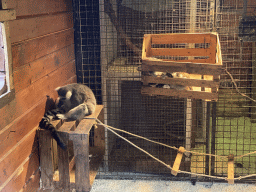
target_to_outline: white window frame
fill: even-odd
[[[5,75],[7,87],[7,92],[0,95],[0,109],[4,106],[8,104],[11,100],[13,100],[15,96],[15,92],[14,88],[13,83],[12,63],[11,44],[9,26],[9,21],[11,20],[15,20],[16,18],[16,14],[15,10],[11,9],[4,9],[0,10],[0,23],[2,27],[3,42],[4,46],[5,64]],[[4,3],[3,5],[2,3],[2,7],[5,7]]]
[[[10,76],[8,56],[7,45],[6,32],[4,22],[0,22],[1,27],[2,31],[2,35],[4,48],[4,55],[5,59],[4,57],[5,74],[5,80],[7,87],[7,91],[4,93],[0,95],[0,99],[9,93],[10,93],[11,89],[10,91]],[[2,88],[4,87],[0,87],[0,91]]]

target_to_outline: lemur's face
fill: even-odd
[[[72,95],[72,92],[67,90],[67,89],[62,87],[58,87],[57,89],[56,87],[56,91],[57,91],[59,96],[56,100],[56,106],[59,108],[63,106],[69,107],[70,103],[70,99]]]

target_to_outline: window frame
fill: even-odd
[[[2,40],[5,42],[6,47],[5,52],[5,56],[7,52],[7,57],[6,59],[7,61],[6,73],[6,82],[9,84],[7,92],[3,94],[0,98],[0,109],[9,103],[13,100],[15,96],[15,92],[13,82],[13,75],[12,60],[12,56],[11,43],[9,27],[9,21],[17,19],[16,18],[16,13],[14,9],[3,9],[1,10],[0,11],[0,21],[4,27],[1,29],[4,30],[5,37],[6,38]]]

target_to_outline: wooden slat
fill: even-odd
[[[190,33],[192,34],[185,33],[187,34],[177,34],[174,33],[170,34],[152,34],[152,44],[167,44],[184,43],[210,43],[210,38],[208,34],[204,34],[198,33],[194,34]]]
[[[153,62],[144,60],[143,63],[142,67],[142,71],[151,71],[170,72],[168,73],[177,72],[185,72],[191,74],[214,75],[220,75],[221,73],[221,65],[203,64],[186,63],[168,62],[161,61]]]
[[[57,70],[40,79],[27,88],[21,91],[17,94],[16,95],[15,99],[9,103],[9,104],[0,109],[0,113],[1,115],[0,119],[1,123],[0,126],[0,130],[2,129],[15,119],[37,104],[41,99],[46,98],[46,94],[47,95],[53,90],[57,87],[66,84],[67,82],[70,78],[71,77],[75,76],[75,65],[74,61],[71,62],[61,67]]]
[[[9,10],[0,10],[0,21],[2,22],[16,19],[16,11],[13,9]]]
[[[70,122],[65,122],[60,128],[58,131],[61,132],[70,132],[71,130],[75,130],[76,126],[76,121],[68,121]]]
[[[44,99],[39,102],[38,106],[35,107],[25,112],[24,114],[14,121],[4,129],[0,131],[0,158],[1,158],[19,141],[30,131],[35,127],[37,126],[44,113],[44,108],[46,100],[47,99]]]
[[[228,184],[234,184],[234,155],[232,154],[231,153],[228,157],[228,176],[227,178]]]
[[[75,175],[75,180],[76,190],[79,191],[90,191],[91,187],[89,177],[89,135],[81,134],[76,134],[78,135],[72,134],[74,135],[70,135],[70,139],[73,140],[74,152],[76,168]]]
[[[97,128],[94,129],[94,146],[96,147],[105,148],[105,129],[103,125],[97,125]],[[101,111],[99,115],[98,114],[98,119],[102,122],[104,122],[104,110],[102,105],[102,107],[98,107],[97,105],[97,111],[98,109],[100,110],[101,108]]]
[[[46,189],[53,189],[53,172],[52,153],[52,141],[51,143],[52,137],[49,131],[41,129],[40,131],[39,129],[39,136],[40,154],[40,163],[41,171],[42,187]]]
[[[75,131],[69,133],[72,134],[89,134],[89,132],[93,124],[95,124],[95,119],[92,118],[97,118],[101,111],[102,111],[103,107],[103,105],[97,105],[95,111],[92,115],[84,117],[86,118],[82,120],[81,121],[77,127]]]
[[[18,17],[25,16],[30,16],[53,13],[58,12],[68,11],[72,11],[72,1],[62,0],[55,1],[49,0],[43,0],[45,1],[37,0],[7,0],[5,5],[8,9],[11,8],[15,9]]]
[[[181,162],[183,155],[184,151],[185,153],[185,148],[183,147],[179,147],[179,148],[175,161],[173,165],[173,167],[171,171],[172,174],[176,176],[177,176],[177,174],[179,170]]]
[[[208,80],[196,79],[198,80],[194,79],[176,78],[170,78],[166,77],[165,79],[159,78],[161,77],[147,76],[143,76],[142,79],[143,84],[146,85],[150,83],[165,84],[179,85],[188,86],[203,87],[214,88],[218,87],[219,83],[220,82]]]
[[[210,42],[211,40],[209,50],[210,57],[209,60],[210,58],[210,63],[216,63],[217,61],[216,56],[217,58],[217,41],[216,37],[218,36],[212,34],[211,36],[210,34],[210,39],[211,37]]]
[[[188,48],[190,49],[182,48],[152,48],[151,51],[152,51],[152,55],[148,55],[151,57],[152,56],[206,56],[211,57],[211,49],[207,48],[203,49],[204,48]],[[213,56],[215,60],[215,55],[213,55]]]
[[[72,28],[61,31],[51,34],[27,41],[24,41],[16,44],[12,44],[12,49],[13,63],[13,67],[14,71],[15,69],[38,59],[70,45],[74,43],[74,37],[73,28]]]
[[[66,13],[62,13],[54,15],[49,15],[41,17],[37,17],[25,19],[10,21],[10,29],[11,41],[12,43],[27,40],[33,38],[37,38],[40,36],[47,35],[50,33],[58,32],[59,31],[73,27],[73,23],[72,12],[68,12]],[[55,23],[55,26],[50,24]]]
[[[209,64],[216,64],[214,63],[210,63],[212,62],[209,58],[207,59],[191,59],[181,60],[183,59],[179,60],[163,59],[160,60],[167,62],[180,62],[182,63],[187,62],[194,63]]]
[[[70,187],[70,183],[69,168],[69,155],[68,150],[65,150],[61,149],[58,145],[58,156],[59,162],[58,160],[59,180],[60,184],[62,187],[64,189],[68,191]],[[68,135],[64,134],[60,134],[64,143],[68,146]]]
[[[3,188],[0,185],[0,191],[2,192],[6,192],[19,191],[23,188],[22,192],[23,191],[29,191],[25,189],[31,189],[32,185],[28,186],[30,184],[26,182],[29,181],[33,180],[33,184],[34,184],[33,188],[36,189],[40,188],[39,187],[39,183],[40,177],[37,177],[40,175],[38,170],[39,164],[39,162],[32,162],[32,160],[28,158],[27,158],[16,171],[13,176],[10,180]],[[37,178],[30,178],[31,174],[32,173],[27,173],[33,171],[33,174],[36,170],[37,176],[36,174]],[[30,192],[32,191],[34,190],[30,190]]]
[[[14,85],[16,92],[18,92],[32,84],[39,79],[54,71],[60,67],[73,60],[74,60],[74,46],[72,43],[70,46],[62,48],[62,49],[52,53],[52,54],[48,55],[37,60],[24,66],[21,68],[15,69],[17,70],[13,73]]]
[[[151,95],[156,95],[171,96],[181,98],[187,98],[200,99],[217,100],[218,98],[218,94],[216,93],[203,92],[195,91],[177,90],[173,89],[169,89],[157,88],[142,86],[141,92],[142,94]]]
[[[146,35],[148,34],[144,35],[143,45],[142,50],[142,59],[143,59],[150,56],[151,54],[152,56],[151,49],[151,35]]]
[[[0,183],[4,183],[13,173],[32,152],[32,150],[34,143],[37,127],[32,130],[20,141],[0,159]]]
[[[41,173],[40,175],[40,170],[38,169],[30,178],[28,182],[27,181],[24,187],[23,186],[23,191],[21,192],[29,192],[38,191],[38,190],[40,187],[40,179]]]

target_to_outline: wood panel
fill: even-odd
[[[22,192],[31,192],[38,191],[38,190],[40,186],[40,171],[39,169],[29,178],[28,182],[27,180],[25,186],[23,186]]]
[[[11,43],[27,40],[33,38],[37,38],[37,37],[60,31],[66,29],[73,27],[73,21],[72,12],[64,12],[66,13],[61,13],[54,15],[47,15],[40,17],[36,17],[11,21],[10,22]]]
[[[43,4],[41,0],[10,0],[6,1],[6,6],[9,10],[10,9],[12,8],[16,10],[16,13],[18,17],[22,16],[26,16],[30,15],[31,16],[36,15],[53,13],[57,12],[70,11],[72,10],[72,1],[66,0],[60,0],[56,1],[50,0],[44,0],[44,2]]]
[[[65,47],[59,50],[37,60],[26,65],[21,68],[18,68],[15,72],[14,70],[13,76],[15,91],[18,92],[22,90],[32,84],[36,81],[50,73],[66,63],[71,61],[75,59],[74,56],[74,46],[73,44],[69,45],[71,46]]]
[[[37,127],[36,127],[20,141],[3,157],[0,160],[0,183],[4,183],[8,178],[12,176],[12,175],[15,171],[22,163],[32,152],[32,150],[36,133]]]
[[[166,77],[165,79],[159,78],[161,77],[147,76],[143,76],[142,78],[142,82],[146,85],[150,83],[165,84],[180,85],[184,86],[188,86],[203,87],[214,88],[218,87],[219,83],[218,81],[206,80],[200,79],[196,79],[174,78],[170,78]]]
[[[195,34],[191,34],[185,33],[187,34],[164,34],[158,35],[156,34],[152,34],[152,44],[167,44],[184,43],[210,43],[211,38],[217,38],[212,35],[211,36],[211,37],[207,34],[199,34],[201,33]]]
[[[44,113],[44,109],[46,101],[46,97],[45,99],[42,99],[36,107],[31,109],[31,110],[25,112],[24,114],[14,121],[4,129],[0,132],[0,147],[1,145],[0,152],[0,158],[4,158],[2,157],[18,142],[34,127],[37,126],[42,117]]]
[[[202,49],[204,48],[192,48],[188,49],[184,48],[153,48],[152,51],[152,56],[206,56],[210,57],[210,49],[208,48]],[[215,58],[215,55],[212,56]]]
[[[221,71],[221,65],[217,65],[211,64],[213,65],[207,64],[209,65],[203,64],[190,63],[182,62],[184,63],[179,62],[175,62],[169,61],[171,62],[159,61],[155,61],[145,60],[143,61],[142,70],[145,71],[151,71],[170,72],[168,73],[177,72],[184,72],[192,74],[212,75],[219,75]]]
[[[178,90],[172,89],[154,88],[150,87],[142,86],[141,92],[142,94],[151,95],[158,95],[171,96],[179,98],[188,98],[201,99],[205,99],[214,100],[218,99],[218,94],[216,93],[204,92],[194,91]]]
[[[75,76],[75,63],[76,62],[72,61],[71,62],[63,66],[57,70],[51,73],[32,84],[32,85],[16,94],[16,98],[12,101],[6,106],[0,109],[1,119],[0,130],[2,129],[32,107],[37,105],[40,100],[46,96],[49,92],[53,90],[57,87],[62,85],[71,77]]]
[[[63,48],[70,44],[74,43],[74,39],[73,28],[71,28],[61,31],[35,39],[28,41],[20,42],[12,45],[13,67],[14,70],[18,67],[22,66],[26,64],[42,57],[55,51]]]
[[[59,86],[70,83],[76,82],[76,74],[74,56],[74,36],[73,25],[72,0],[61,0],[57,1],[47,0],[43,1],[37,0],[4,0],[2,4],[3,9],[14,9],[16,13],[17,19],[9,22],[11,42],[11,52],[13,56],[13,76],[15,92],[13,100],[0,109],[0,191],[34,191],[39,187],[40,171],[39,172],[38,148],[35,135],[38,124],[45,111],[46,95],[56,98],[57,95],[54,89]]]
[[[13,191],[20,191],[21,188],[25,185],[26,181],[28,181],[31,179],[33,179],[33,175],[35,172],[39,172],[38,170],[39,165],[38,154],[34,154],[32,153],[30,158],[26,158],[21,164],[7,181],[9,181],[10,182],[5,182],[3,186],[0,187],[0,189],[2,192],[4,191],[8,192]],[[35,182],[34,185],[37,182],[37,186],[39,186],[39,178],[36,179],[38,180],[33,182]],[[2,187],[2,191],[1,189]]]

